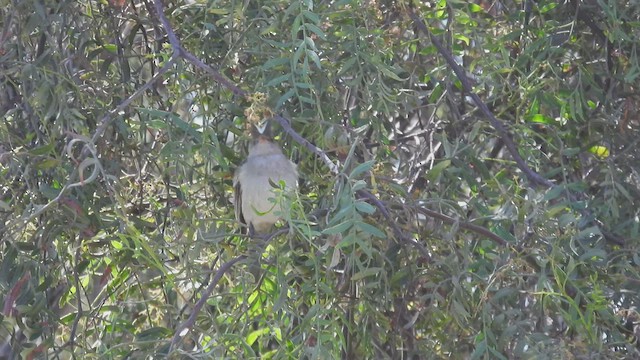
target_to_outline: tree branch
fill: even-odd
[[[190,315],[177,329],[171,341],[168,353],[172,351],[180,340],[195,323],[197,316],[224,274],[234,265],[240,261],[244,260],[248,256],[244,255],[240,255],[222,264],[215,274],[208,286],[202,293],[200,298],[196,303]]]
[[[459,227],[476,233],[486,237],[498,244],[504,246],[508,245],[507,241],[497,235],[486,228],[481,226],[464,221],[459,221],[453,218],[438,212],[418,206],[415,206],[414,210],[426,216],[429,216],[440,220],[446,223],[451,224],[455,224],[457,223]]]
[[[489,120],[491,124],[497,131],[500,138],[504,143],[519,168],[525,175],[529,181],[533,184],[541,185],[548,188],[553,188],[558,186],[531,169],[520,155],[518,151],[517,147],[507,129],[501,121],[497,119],[487,106],[473,90],[471,83],[464,70],[455,60],[450,52],[446,50],[442,44],[429,30],[423,21],[409,8],[409,15],[419,30],[429,37],[430,40],[444,58],[455,74],[460,81],[464,89],[469,95],[480,110]],[[601,231],[607,241],[620,245],[626,242],[624,239],[606,230],[602,224],[596,220],[593,220],[588,223],[594,223]],[[591,210],[584,209],[579,212],[586,217],[592,217]],[[570,201],[575,201],[575,195],[568,192],[567,197]]]
[[[520,155],[518,151],[517,147],[507,129],[501,121],[499,121],[487,106],[473,90],[473,87],[463,68],[456,62],[451,53],[447,51],[440,41],[431,33],[423,21],[410,9],[408,13],[420,31],[427,35],[440,54],[444,57],[447,63],[460,81],[464,89],[469,95],[480,110],[489,120],[492,126],[497,130],[498,134],[503,140],[505,145],[518,167],[532,184],[538,185],[542,185],[549,188],[555,186],[552,182],[531,169]]]
[[[162,24],[167,34],[168,39],[174,53],[209,73],[214,79],[214,80],[228,89],[238,96],[246,97],[249,94],[235,85],[218,71],[212,67],[206,64],[194,55],[185,49],[176,35],[165,14],[161,0],[154,0],[154,5],[160,21]]]
[[[357,193],[361,196],[370,200],[373,204],[382,214],[389,224],[393,230],[394,234],[400,241],[411,245],[417,248],[420,253],[429,261],[431,258],[431,256],[426,248],[422,244],[406,235],[400,228],[397,223],[392,217],[384,203],[371,193],[367,191],[363,190],[359,190]]]
[[[289,120],[282,116],[277,114],[272,117],[281,125],[281,126],[285,132],[291,136],[293,140],[306,148],[320,158],[327,166],[330,170],[332,174],[336,175],[339,173],[339,169],[337,165],[331,160],[325,152],[314,145],[295,131],[292,128]]]
[[[234,84],[220,73],[219,71],[208,65],[187,50],[183,48],[164,13],[161,0],[154,0],[154,2],[159,19],[165,29],[174,54],[177,54],[191,63],[195,66],[207,72],[220,84],[231,91],[237,96],[246,97],[250,94],[247,91],[243,90]],[[328,166],[332,173],[337,174],[339,171],[337,165],[333,163],[324,151],[312,144],[293,129],[290,125],[291,121],[280,115],[274,115],[274,117],[280,124],[285,132],[293,138],[298,143],[308,149],[315,154]]]

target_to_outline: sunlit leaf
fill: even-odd
[[[599,158],[604,159],[608,158],[610,154],[608,147],[599,145],[596,145],[589,148],[589,152],[590,152],[595,155]]]
[[[439,162],[430,169],[427,174],[426,177],[429,181],[435,181],[440,178],[441,175],[444,170],[448,168],[451,164],[451,160],[444,160]]]

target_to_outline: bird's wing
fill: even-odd
[[[247,225],[242,211],[242,188],[240,182],[237,177],[234,180],[234,200],[235,216],[236,220],[243,225]]]

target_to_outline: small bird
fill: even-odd
[[[285,156],[280,147],[272,140],[269,119],[251,125],[253,140],[246,161],[236,170],[233,182],[235,193],[234,203],[236,219],[241,223],[248,226],[250,235],[267,233],[276,222],[280,219],[282,210],[281,204],[270,199],[276,198],[273,185],[284,181],[286,191],[296,191],[298,184],[298,175],[296,165]]]

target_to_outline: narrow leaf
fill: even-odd
[[[349,176],[350,179],[353,179],[357,177],[361,174],[365,172],[370,170],[373,166],[375,162],[373,161],[375,160],[370,160],[368,161],[360,164],[354,168]]]

